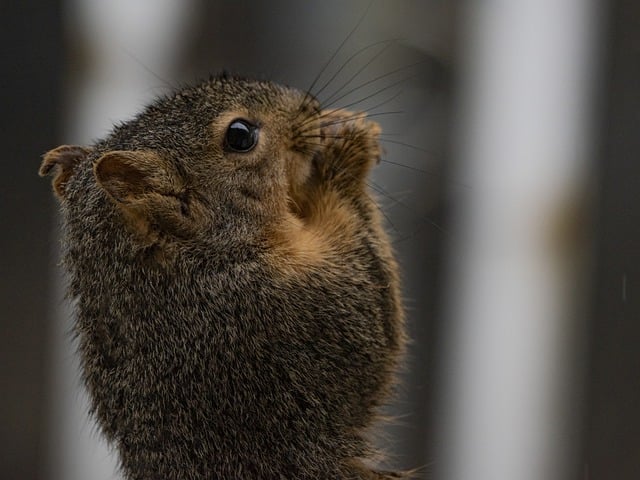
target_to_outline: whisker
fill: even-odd
[[[400,167],[434,177],[442,178],[443,177],[442,173],[436,171],[435,169],[431,170],[423,169],[395,161],[381,158],[379,162]],[[298,138],[310,138],[333,139],[345,139],[349,137],[343,135],[302,135]],[[471,185],[457,181],[449,181],[449,183],[457,188],[472,189]],[[400,142],[392,142],[408,147],[417,149],[434,156],[433,152],[408,144]],[[321,147],[323,146],[322,142],[316,142],[302,141],[301,143],[315,147]],[[387,140],[384,139],[378,139],[383,142]]]
[[[390,46],[397,42],[396,38],[382,42],[377,42],[377,44],[386,43],[384,42],[388,43],[368,61],[353,75],[344,83],[332,94],[326,99],[322,102],[329,102],[353,81],[364,70],[370,65],[385,52],[387,51]]]
[[[337,125],[349,122],[354,120],[365,119],[373,117],[388,115],[403,114],[405,111],[390,111],[388,112],[381,112],[369,114],[358,112],[350,116],[343,118],[337,119],[333,121],[328,121],[320,123],[320,128],[328,127],[333,125]],[[307,137],[311,138],[318,137],[320,138],[327,137],[327,134],[309,134],[315,129],[311,128],[299,131],[296,136],[299,137]]]
[[[394,70],[378,76],[351,89],[350,90],[334,99],[330,103],[323,104],[323,108],[329,107],[347,96],[352,93],[366,86],[383,79],[405,70],[407,70],[416,66],[427,62],[427,60],[423,60],[418,62],[401,67]],[[394,85],[402,82],[398,82],[393,84]],[[404,79],[401,81],[405,81],[408,79]]]
[[[370,1],[365,10],[356,24],[349,33],[342,41],[338,47],[331,56],[318,73],[309,87],[305,92],[305,95],[300,105],[298,115],[302,112],[309,98],[313,98],[312,91],[316,84],[329,66],[344,47],[345,45],[358,29],[366,17],[374,2],[374,0],[370,0]],[[299,116],[296,116],[296,121]]]
[[[330,122],[324,122],[320,125],[323,127],[344,123],[354,120],[364,119],[374,117],[389,115],[399,114],[403,114],[405,111],[390,111],[388,112],[381,112],[370,114],[356,114],[345,118]]]
[[[366,46],[362,48],[350,56],[336,72],[332,76],[318,91],[313,94],[318,97],[344,69],[347,65],[351,63],[352,61],[363,53],[372,48],[381,44],[387,44],[382,50],[373,57],[373,59],[377,58],[380,54],[386,50],[392,43],[397,41],[398,40],[394,39],[389,40],[382,40]],[[372,60],[370,60],[365,66],[365,67],[370,64]],[[361,69],[357,72],[360,73]]]
[[[324,118],[331,117],[334,113],[333,111],[329,111],[307,120],[301,123],[299,127],[301,129],[300,134],[303,134],[310,130],[313,130],[313,128],[309,129],[305,129],[306,125],[312,124]],[[387,104],[391,102],[401,95],[404,92],[401,90],[395,94],[391,97],[366,110],[370,112]],[[352,105],[360,102],[355,102],[346,106],[342,108],[347,108]],[[367,114],[362,112],[356,112],[356,114]],[[379,90],[376,94],[381,93]],[[365,98],[363,101],[367,99]]]
[[[311,155],[315,154],[320,149],[322,149],[323,145],[321,142],[316,142],[303,140],[299,140],[298,143],[300,148],[298,150],[299,152],[304,154]]]
[[[333,135],[313,134],[307,134],[303,135],[299,135],[298,139],[299,138],[327,138],[344,139],[349,138],[345,135]]]
[[[406,81],[408,79],[404,79],[400,81],[381,89],[374,93],[366,97],[359,100],[343,106],[342,105],[341,109],[345,109],[362,102],[391,88],[402,82]],[[387,104],[391,102],[400,96],[404,92],[401,90],[391,97],[377,104],[370,108],[365,109],[368,113]]]
[[[374,190],[390,198],[394,198],[394,202],[403,207],[413,214],[418,219],[425,223],[434,227],[440,232],[448,235],[448,233],[443,227],[433,220],[429,218],[424,216],[418,212],[413,208],[401,200],[392,196],[390,192],[386,191],[382,186],[375,184]],[[413,235],[417,234],[420,229],[418,229]],[[401,240],[403,241],[407,239]]]
[[[135,62],[144,70],[165,85],[162,88],[173,90],[177,87],[166,79],[162,77],[150,68],[140,59],[132,52],[128,49],[122,46],[122,49],[126,55],[132,59]]]
[[[426,225],[437,229],[441,234],[449,235],[449,232],[438,223],[430,218],[424,216],[400,198],[388,191],[378,184],[371,180],[367,181],[365,180],[366,184],[374,191],[393,202],[392,204],[399,205],[414,215],[422,224],[408,235],[394,240],[392,243],[395,245],[413,238],[421,232]],[[384,210],[381,204],[373,199],[366,191],[365,193],[372,201],[381,214],[397,234],[401,235],[400,231],[391,218]],[[322,146],[314,142],[308,142],[304,141],[301,143],[316,146]],[[341,149],[346,148],[346,144],[342,144]],[[401,164],[397,164],[404,167],[412,168]],[[354,173],[349,175],[355,178]],[[337,154],[339,155],[343,153],[342,151]],[[340,135],[335,137],[342,138]],[[421,171],[425,173],[429,172]]]
[[[404,142],[399,141],[385,138],[386,139],[380,139],[380,141],[391,144],[403,146],[415,150],[432,155],[434,155],[435,154],[431,151],[421,147]],[[394,135],[392,134],[386,134],[389,135]]]
[[[318,146],[322,146],[324,144],[321,142],[317,142],[307,141],[303,140],[301,143],[308,145]],[[312,136],[298,137],[301,138],[322,138],[322,136],[318,135],[314,135],[316,136]],[[344,138],[342,137],[335,137],[338,138]]]
[[[365,101],[385,91],[409,80],[413,75],[399,80],[388,85],[365,97],[341,107],[344,108],[348,108],[352,106]],[[299,127],[304,132],[304,127],[314,123],[318,120],[332,115],[332,111],[321,114],[319,116],[308,119],[301,123]],[[402,91],[398,92],[390,98],[376,105],[368,110],[370,111],[380,107],[392,101],[400,95],[402,94]],[[344,97],[343,95],[327,105],[324,105],[323,108],[327,108],[337,101]],[[370,114],[368,116],[378,115],[376,114]],[[345,96],[349,93],[349,91]]]
[[[405,112],[400,110],[398,111],[381,112],[369,114],[361,113],[356,113],[350,116],[329,122],[322,122],[320,126],[322,128],[329,126],[335,125],[348,122],[354,120],[362,119],[380,116],[389,115],[402,114]],[[308,129],[306,130],[301,130],[298,134],[298,136],[305,136],[307,132],[312,130]]]
[[[374,2],[374,0],[371,0],[365,10],[356,24],[352,29],[349,34],[345,37],[339,46],[325,64],[316,77],[307,91],[311,92],[322,75],[340,52],[348,41],[354,34],[362,23],[366,17]]]
[[[400,235],[401,233],[392,221],[389,215],[384,212],[383,206],[373,198],[369,194],[365,192],[367,196],[372,202],[376,207],[377,209],[397,234]],[[371,182],[365,182],[371,189],[375,190],[375,183]],[[381,192],[377,192],[389,198],[390,200],[395,202],[394,198],[386,195]]]
[[[434,172],[432,172],[408,165],[402,163],[384,159],[381,159],[381,162],[387,163],[414,171],[426,174],[431,174]]]

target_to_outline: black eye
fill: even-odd
[[[232,121],[227,130],[225,138],[225,148],[228,150],[238,152],[247,152],[254,148],[258,140],[258,127],[245,120],[239,119]]]

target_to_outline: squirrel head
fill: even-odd
[[[397,268],[374,201],[367,190],[366,176],[379,157],[378,126],[361,115],[342,110],[325,110],[308,94],[276,84],[221,76],[163,97],[91,147],[61,146],[46,154],[39,173],[54,175],[53,185],[63,211],[63,260],[70,276],[70,295],[76,299],[76,324],[84,379],[92,398],[92,409],[105,435],[118,446],[125,474],[130,478],[374,478],[373,472],[360,461],[371,452],[366,433],[390,390],[405,340]]]
[[[282,237],[277,232],[301,231],[312,209],[310,192],[326,180],[323,175],[334,175],[335,165],[328,165],[327,148],[340,149],[336,138],[359,128],[363,142],[353,142],[348,153],[356,159],[363,149],[367,155],[366,161],[356,161],[343,172],[343,188],[365,192],[365,179],[372,162],[379,154],[376,140],[379,128],[374,122],[364,122],[364,115],[343,111],[321,111],[318,102],[309,95],[296,90],[267,82],[256,82],[222,76],[158,100],[134,119],[117,127],[107,139],[91,147],[61,146],[45,154],[40,171],[41,175],[53,173],[54,191],[63,204],[75,201],[78,196],[73,187],[75,170],[90,166],[98,188],[109,199],[114,210],[139,245],[166,251],[181,238],[206,243],[213,248],[222,237],[254,242],[265,236]]]

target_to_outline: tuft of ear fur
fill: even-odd
[[[94,165],[94,174],[98,184],[107,194],[123,214],[132,228],[148,241],[155,242],[162,234],[170,234],[176,236],[186,236],[193,230],[194,220],[191,216],[190,201],[184,180],[171,163],[154,151],[111,151],[99,158]]]
[[[85,160],[91,151],[91,149],[75,145],[62,145],[46,153],[43,158],[39,171],[39,176],[45,176],[53,173],[54,177],[52,183],[55,194],[62,200],[66,200],[66,184],[73,174],[76,166],[79,162]]]

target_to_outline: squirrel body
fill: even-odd
[[[375,471],[365,460],[374,454],[367,433],[392,388],[405,341],[397,267],[375,203],[367,191],[366,176],[379,159],[378,126],[361,115],[341,110],[324,111],[308,93],[270,83],[220,75],[160,99],[91,147],[63,146],[46,153],[39,173],[54,175],[53,184],[63,212],[63,263],[70,277],[69,296],[76,300],[76,324],[83,377],[91,397],[92,411],[106,437],[117,447],[126,479],[325,479],[395,478],[398,474]]]

